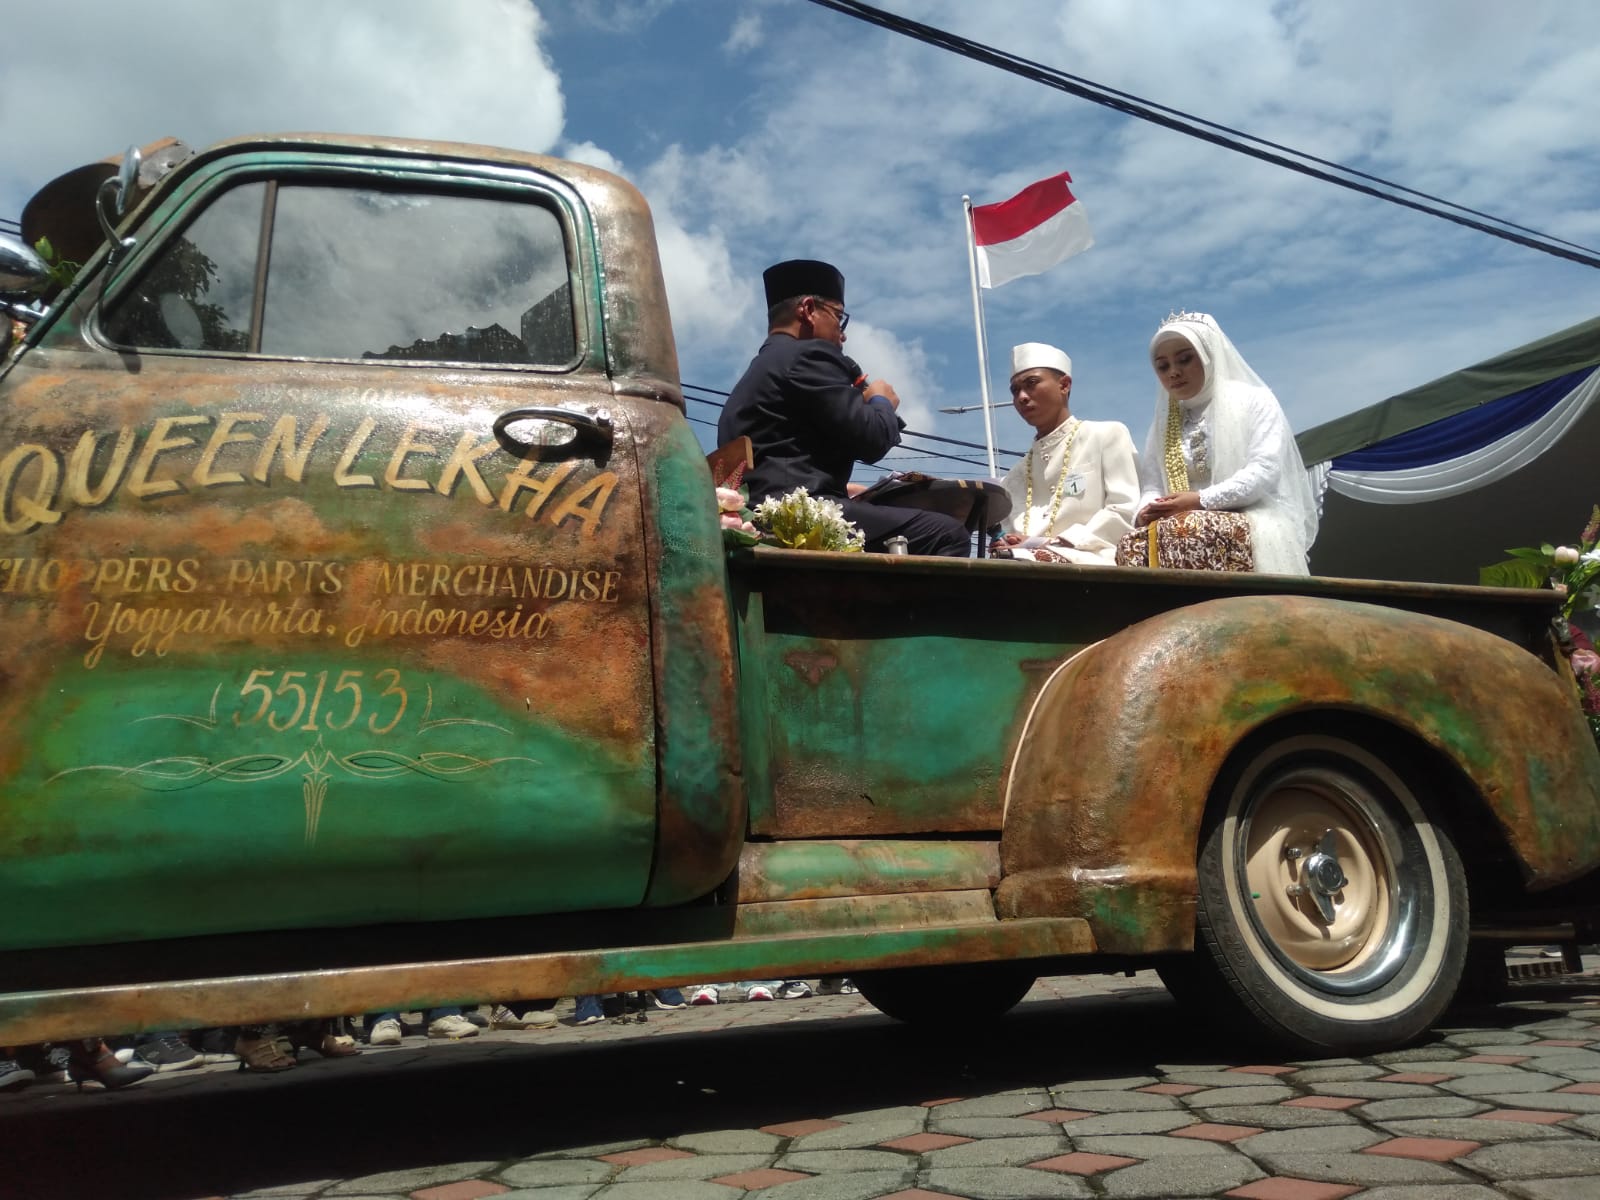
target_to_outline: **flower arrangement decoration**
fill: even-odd
[[[719,513],[719,519],[725,543],[731,545],[751,545],[761,540],[761,535],[750,519],[753,515],[748,507],[748,498],[744,488],[717,486],[715,490]]]
[[[1590,632],[1583,625],[1594,626],[1600,614],[1600,505],[1596,505],[1577,546],[1547,544],[1510,550],[1511,560],[1480,569],[1480,583],[1487,586],[1542,587],[1549,585],[1561,598],[1561,617],[1556,623],[1557,641],[1568,660],[1580,693],[1581,703],[1596,741],[1600,746],[1600,660]]]
[[[1579,626],[1573,625],[1569,627],[1570,647],[1567,651],[1569,661],[1580,690],[1582,706],[1598,747],[1600,747],[1600,656],[1589,636]]]
[[[786,548],[856,552],[864,550],[863,532],[846,518],[839,503],[829,499],[812,497],[804,486],[779,497],[770,497],[755,507],[754,521],[774,543]]]
[[[1547,584],[1562,597],[1562,614],[1568,622],[1600,605],[1600,506],[1596,505],[1577,546],[1544,544],[1537,548],[1527,547],[1508,550],[1510,560],[1480,569],[1480,583],[1486,586],[1542,587]]]

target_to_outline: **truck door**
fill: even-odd
[[[171,185],[97,304],[97,279],[0,381],[0,839],[0,948],[632,906],[645,894],[655,833],[655,741],[639,474],[628,408],[610,397],[589,219],[579,199],[539,171],[299,149],[211,157]]]

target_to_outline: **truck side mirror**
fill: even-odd
[[[131,145],[125,153],[118,174],[102,181],[96,195],[96,210],[103,233],[110,247],[113,260],[132,247],[133,239],[118,239],[115,229],[116,224],[126,213],[129,201],[137,181],[142,158],[140,150]]]

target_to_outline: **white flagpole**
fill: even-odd
[[[973,299],[981,396],[989,474],[991,478],[998,478],[991,404],[990,400],[986,330],[979,280],[975,234],[970,196],[963,195],[962,199],[969,255],[969,269]]]

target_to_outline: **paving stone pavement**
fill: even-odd
[[[1058,1197],[1228,1197],[1243,1200],[1456,1200],[1500,1196],[1531,1200],[1600,1200],[1600,963],[1579,977],[1516,987],[1506,1003],[1449,1017],[1422,1045],[1363,1058],[1287,1061],[1191,1039],[1153,976],[1043,979],[994,1041],[947,1041],[947,1065],[855,995],[653,1012],[649,1023],[487,1034],[462,1044],[406,1043],[265,1078],[216,1067],[163,1075],[123,1094],[77,1094],[67,1086],[40,1085],[0,1096],[0,1135],[8,1157],[51,1136],[111,1140],[126,1120],[130,1139],[185,1118],[256,1128],[264,1158],[163,1184],[153,1158],[130,1157],[125,1188],[75,1174],[65,1156],[25,1155],[22,1196],[128,1195],[163,1200],[481,1200],[1027,1200]],[[433,1132],[413,1147],[403,1129],[348,1158],[327,1146],[335,1128],[385,1104]],[[1116,1048],[1039,1050],[1079,1012],[1123,1015]],[[553,1080],[556,1088],[521,1128],[505,1111]],[[298,1179],[295,1147],[324,1139]],[[438,1136],[446,1122],[460,1122],[460,1140]],[[163,1150],[178,1154],[186,1144],[176,1129]],[[472,1133],[490,1105],[497,1119]],[[697,1088],[698,1064],[714,1064]],[[562,1122],[565,1096],[575,1123]]]

